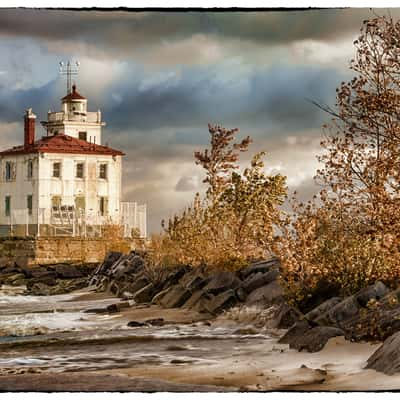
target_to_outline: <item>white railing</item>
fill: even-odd
[[[132,237],[136,229],[139,233],[140,237],[145,238],[147,235],[147,214],[146,205],[139,205],[135,202],[122,202],[120,206],[120,211],[117,215],[111,216],[102,216],[97,212],[87,211],[80,209],[76,210],[74,206],[62,206],[52,207],[51,209],[39,208],[34,213],[30,214],[28,209],[18,209],[12,210],[9,217],[7,235],[16,236],[67,236],[90,237],[101,237],[102,233],[102,226],[110,224],[117,224],[122,225],[124,237]]]
[[[101,112],[94,112],[78,113],[80,112],[72,113],[56,112],[48,113],[48,122],[74,121],[82,122],[97,123],[101,122]]]

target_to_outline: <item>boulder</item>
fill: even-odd
[[[248,293],[249,293],[257,289],[270,283],[278,278],[279,274],[279,268],[271,268],[271,270],[267,272],[258,272],[249,276],[242,284],[242,288]]]
[[[123,309],[131,307],[132,303],[129,302],[129,301],[125,301],[123,302],[115,303],[107,306],[106,308],[109,313],[115,313],[119,312]]]
[[[279,341],[279,343],[289,344],[289,347],[299,351],[316,352],[320,351],[325,345],[330,338],[345,335],[344,331],[336,327],[322,326],[312,327],[304,320],[295,324]]]
[[[293,326],[296,322],[300,320],[303,316],[298,310],[291,306],[286,303],[281,303],[283,304],[278,305],[274,312],[273,319],[273,328],[282,329],[287,329]]]
[[[390,375],[400,372],[400,332],[396,332],[396,333],[386,339],[382,345],[371,355],[367,361],[366,369],[373,369],[380,372]]]
[[[143,277],[140,277],[131,284],[126,287],[125,289],[134,294],[146,286],[150,283],[148,279],[147,278],[142,276]]]
[[[222,272],[218,272],[214,275],[212,277],[209,283],[205,286],[203,290],[211,294],[216,295],[223,292],[227,291],[229,289],[235,289],[239,287],[242,282],[236,277],[234,273],[227,271]]]
[[[134,294],[133,298],[136,303],[149,303],[154,296],[157,291],[157,288],[151,283],[148,284],[136,292]]]
[[[247,293],[242,287],[238,287],[235,292],[236,296],[237,297],[239,301],[244,302],[246,299],[248,294]]]
[[[187,289],[186,289],[179,284],[171,287],[165,295],[160,299],[159,303],[162,307],[167,308],[174,308],[181,307],[190,298],[192,293]]]
[[[51,294],[51,287],[43,283],[39,282],[38,283],[34,283],[29,289],[29,294],[32,295],[40,296],[49,295]]]
[[[274,304],[281,303],[284,301],[284,293],[282,288],[276,280],[270,283],[255,290],[249,294],[245,302],[245,304],[249,306],[253,306],[268,307]]]
[[[6,277],[3,281],[4,284],[18,286],[25,283],[25,275],[22,273],[17,273],[9,275],[7,278]]]
[[[358,302],[362,307],[366,307],[367,303],[371,300],[379,300],[381,299],[391,291],[380,281],[377,281],[376,283],[363,289],[358,292],[355,296]]]
[[[83,276],[82,272],[73,265],[65,264],[59,264],[52,266],[52,268],[56,273],[58,278],[61,279],[71,279],[83,277]]]
[[[115,279],[119,279],[125,275],[132,275],[144,269],[145,264],[144,260],[139,256],[134,253],[131,253],[127,256],[121,256],[108,270],[107,274],[111,276]]]
[[[269,272],[271,268],[276,267],[274,268],[279,268],[280,264],[279,260],[275,258],[272,259],[258,262],[250,264],[251,265],[247,267],[243,269],[242,269],[238,272],[240,279],[244,280],[248,278],[250,275],[260,272],[264,273]]]
[[[99,275],[105,275],[112,266],[114,264],[123,256],[123,254],[119,252],[108,252],[103,262],[97,267],[93,273],[89,282],[90,286],[96,283]]]
[[[339,297],[332,297],[310,311],[305,315],[305,319],[312,321],[316,319],[330,310],[342,301],[343,299]]]
[[[188,300],[184,303],[182,307],[188,309],[194,308],[199,301],[205,296],[209,297],[204,290],[199,290],[195,292],[194,292]]]
[[[360,310],[360,306],[355,296],[349,296],[332,308],[325,313],[316,318],[314,321],[320,325],[341,325],[345,321],[357,315]]]
[[[199,311],[202,312],[207,312],[211,314],[218,314],[225,310],[226,310],[236,305],[237,301],[234,290],[230,289],[226,291],[215,296],[211,295],[208,299],[204,298]]]
[[[186,266],[182,266],[170,272],[168,276],[166,277],[164,281],[163,288],[167,288],[176,285],[189,270],[190,272],[190,267]]]
[[[141,327],[147,325],[143,322],[135,321],[132,321],[128,322],[127,326],[130,327]]]
[[[354,341],[369,340],[384,340],[396,332],[400,331],[400,305],[398,304],[393,305],[382,303],[384,304],[379,304],[369,309],[362,309],[361,312],[354,317],[346,321],[341,326],[346,332],[346,337]]]

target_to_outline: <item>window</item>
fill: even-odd
[[[99,200],[99,211],[101,216],[106,216],[108,212],[108,199],[105,197],[100,197]]]
[[[33,175],[33,160],[28,160],[27,167],[27,177],[28,179],[32,179]]]
[[[80,132],[79,132],[78,136],[80,140],[88,141],[87,140],[87,132],[82,132],[84,131]]]
[[[28,195],[27,198],[27,204],[28,214],[31,215],[32,215],[33,203],[33,197],[32,195]]]
[[[11,196],[5,196],[5,216],[10,216],[11,214]]]
[[[52,197],[52,207],[56,207],[57,208],[61,206],[61,196],[57,196],[57,195]]]
[[[6,181],[11,181],[15,179],[15,165],[13,162],[9,161],[7,161],[5,165],[5,177]]]
[[[62,177],[61,176],[61,164],[60,162],[57,162],[53,163],[53,177],[58,178]]]
[[[99,173],[99,178],[102,179],[107,179],[107,164],[100,164]]]
[[[84,176],[84,163],[77,163],[76,166],[76,178],[83,178]]]

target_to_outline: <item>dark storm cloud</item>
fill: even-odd
[[[240,125],[250,123],[256,126],[268,124],[272,127],[288,130],[296,130],[311,127],[322,123],[324,118],[319,109],[310,103],[310,99],[332,104],[334,101],[335,89],[343,78],[341,72],[328,68],[312,68],[289,66],[278,66],[266,70],[256,69],[238,74],[232,72],[227,68],[201,69],[194,68],[186,69],[180,74],[146,87],[141,85],[142,79],[123,79],[109,89],[124,100],[116,105],[110,97],[108,103],[104,104],[105,114],[116,129],[124,129],[129,126],[133,129],[152,130],[158,128],[177,128],[176,140],[182,143],[204,143],[204,136],[197,135],[198,141],[190,137],[195,132],[191,132],[185,137],[184,127],[207,126],[207,122]]]
[[[279,44],[305,39],[328,40],[357,33],[363,19],[368,18],[374,15],[368,9],[326,10],[308,10],[292,12],[244,12],[234,13],[188,12],[184,13],[168,12],[164,13],[152,12],[141,13],[135,12],[111,12],[81,11],[4,9],[0,11],[0,34],[12,36],[25,36],[42,39],[64,41],[72,40],[107,49],[112,52],[130,52],[135,49],[160,43],[166,40],[173,41],[197,34],[208,34],[223,38],[251,41],[258,43]],[[384,14],[386,10],[376,10]],[[397,9],[391,14],[398,14]]]

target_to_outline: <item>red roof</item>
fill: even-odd
[[[63,102],[71,100],[85,100],[86,98],[79,94],[77,90],[76,91],[76,86],[75,83],[72,87],[72,92],[63,97],[62,100]]]
[[[56,153],[79,154],[108,155],[114,156],[115,155],[125,155],[124,153],[106,146],[99,145],[62,134],[51,136],[45,136],[31,145],[25,146],[24,145],[16,146],[10,149],[0,152],[0,156],[6,155],[38,153]]]

